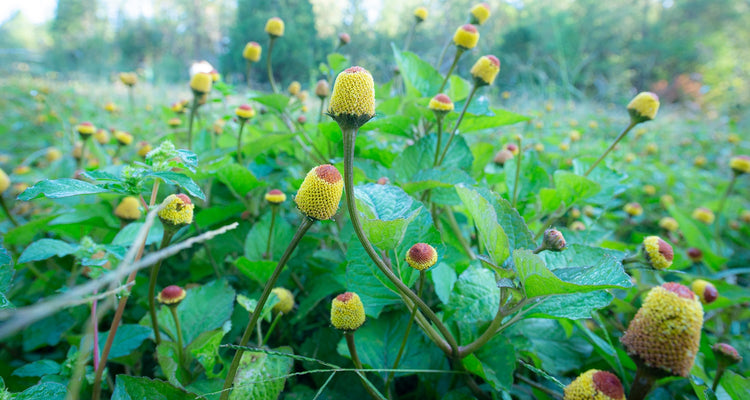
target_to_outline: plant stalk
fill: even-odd
[[[587,177],[595,168],[614,148],[627,134],[638,122],[631,120],[630,124],[626,127],[609,147],[589,168],[582,176]]]
[[[518,190],[518,183],[520,178],[520,174],[522,158],[523,153],[522,148],[522,139],[518,136],[518,155],[516,163],[515,179],[513,187],[512,202],[512,207],[516,209]]]
[[[436,168],[438,165],[438,160],[441,148],[442,129],[443,125],[443,123],[442,125],[444,115],[436,115],[437,123],[437,142],[434,160],[433,164]]]
[[[363,370],[362,364],[359,358],[354,340],[354,332],[347,332],[344,334],[348,349],[352,358],[352,362],[357,370]],[[374,390],[368,383],[360,372],[357,372],[364,387],[371,396],[376,400],[382,399],[383,397],[374,392]]]
[[[278,89],[275,81],[273,75],[272,64],[271,59],[273,47],[276,39],[275,37],[271,36],[269,42],[267,61],[267,68],[269,80],[271,85],[273,93],[278,93]]]
[[[718,385],[726,369],[724,366],[720,365],[717,369],[716,374],[713,380],[712,386],[712,390],[715,394],[718,387]]]
[[[458,118],[443,152],[440,158],[439,158],[437,166],[439,166],[443,161],[446,155],[454,137],[467,110],[470,103],[473,98],[478,87],[476,84],[474,84],[470,93]]]
[[[388,390],[389,386],[395,375],[395,370],[397,369],[406,346],[411,329],[416,315],[417,309],[416,304],[412,309],[409,321],[396,358],[393,365],[392,370],[388,375],[385,385],[386,390]],[[422,293],[425,282],[426,273],[423,269],[420,273],[419,284],[417,292],[417,295],[421,298]]]
[[[8,218],[8,220],[16,227],[20,226],[19,225],[17,221],[16,221],[6,204],[4,199],[1,195],[0,198],[0,206],[6,214]]]
[[[642,365],[638,365],[635,376],[634,381],[627,399],[634,400],[643,400],[648,394],[652,389],[655,381],[655,377],[648,373]]]
[[[192,150],[192,135],[194,119],[197,112],[198,105],[199,101],[198,95],[194,93],[193,102],[190,111],[189,123],[188,130],[188,150]]]
[[[177,306],[168,306],[170,310],[174,320],[175,324],[175,328],[177,336],[178,351],[179,363],[181,369],[184,363],[183,344],[183,338],[181,326],[177,310]]]
[[[242,156],[242,137],[243,129],[245,125],[246,121],[244,119],[240,119],[240,126],[238,134],[237,145],[237,157],[238,163],[241,167],[243,165]]]
[[[155,287],[161,265],[163,260],[160,260],[152,267],[149,282],[149,289],[148,294],[150,315],[152,322],[153,331],[154,331],[155,342],[157,346],[161,343],[161,338],[159,329],[155,303],[156,302]],[[175,231],[165,227],[160,248],[161,249],[167,247]]]
[[[411,26],[407,35],[404,46],[403,51],[408,51],[418,22],[417,22],[415,18],[415,21]]]
[[[278,210],[278,206],[272,203],[271,208],[272,212],[267,243],[267,248],[264,257],[265,259],[272,260],[272,252],[273,236],[276,217]]]
[[[454,59],[444,80],[439,90],[438,89],[438,93],[442,93],[452,73],[456,66],[458,61],[465,50],[461,47],[456,46],[456,53]],[[468,105],[468,100],[467,103]]]
[[[271,335],[279,321],[284,314],[283,312],[278,312],[276,316],[275,316],[264,337],[261,343],[261,346],[268,342],[268,339],[269,341]]]

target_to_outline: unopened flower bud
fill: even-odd
[[[500,70],[500,62],[498,58],[493,55],[487,55],[479,58],[473,66],[470,71],[475,83],[478,87],[492,84]]]
[[[416,243],[408,251],[406,255],[406,260],[409,265],[416,270],[423,271],[428,269],[436,263],[438,258],[436,250],[431,245],[424,243]]]
[[[647,236],[643,241],[643,251],[644,255],[651,266],[658,270],[666,269],[670,267],[674,257],[673,247],[657,236]]]
[[[339,295],[332,301],[331,310],[331,324],[337,329],[349,332],[354,331],[361,327],[365,321],[365,313],[363,303],[357,294],[353,292],[346,292]]]
[[[178,228],[192,223],[193,219],[194,206],[188,196],[184,194],[171,194],[162,203],[162,205],[158,215],[165,227]]]
[[[140,207],[140,203],[137,197],[132,196],[128,196],[123,198],[115,209],[114,214],[119,218],[128,223],[137,220],[141,218],[142,214]]]
[[[54,147],[49,147],[45,153],[45,157],[48,162],[52,162],[56,161],[62,157],[62,152],[58,149]]]
[[[86,139],[90,137],[96,132],[96,129],[94,125],[90,122],[82,122],[76,126],[76,130],[83,139]]]
[[[315,89],[315,95],[321,99],[321,100],[324,99],[329,96],[330,92],[330,88],[328,83],[326,80],[322,79],[317,82]]]
[[[414,16],[418,24],[424,21],[428,16],[428,10],[424,7],[418,7],[414,12]]]
[[[204,73],[196,73],[191,79],[190,83],[190,87],[196,95],[201,96],[206,94],[211,91],[213,81],[210,74]]]
[[[300,92],[301,88],[301,84],[297,81],[292,81],[288,87],[288,93],[293,96],[297,95]]]
[[[385,185],[389,183],[389,178],[385,177],[382,177],[378,179],[376,183],[380,185]]]
[[[179,286],[175,285],[171,285],[164,288],[157,296],[157,300],[162,304],[167,305],[171,307],[176,307],[186,296],[186,291]]]
[[[660,105],[658,96],[656,94],[649,92],[641,92],[631,100],[631,102],[627,105],[627,109],[631,117],[631,120],[636,123],[640,123],[654,119],[658,111]]]
[[[479,34],[475,26],[470,24],[465,24],[457,29],[454,35],[453,39],[453,43],[457,46],[466,50],[474,48],[477,44],[479,39]]]
[[[678,223],[674,218],[670,217],[664,217],[660,219],[659,223],[659,227],[666,230],[670,232],[675,232],[678,228],[679,230],[679,225]]]
[[[262,52],[262,47],[256,42],[248,42],[245,47],[243,51],[243,58],[252,62],[258,62],[261,56]]]
[[[519,154],[520,150],[518,146],[514,143],[509,143],[505,145],[504,144],[504,149],[509,151],[515,156],[517,156]]]
[[[428,108],[440,116],[444,115],[447,113],[454,110],[454,105],[450,98],[446,95],[441,93],[433,97],[429,102]]]
[[[503,166],[505,163],[514,158],[514,157],[513,153],[509,150],[507,149],[503,149],[497,153],[496,154],[493,159],[493,162],[498,165]]]
[[[283,203],[286,199],[286,196],[281,190],[277,189],[273,189],[265,194],[265,200],[270,203],[276,205]]]
[[[108,144],[110,140],[110,136],[107,130],[103,129],[98,129],[94,135],[95,140],[100,144],[103,145]]]
[[[168,125],[173,128],[179,127],[181,124],[181,120],[178,118],[172,118],[168,120]]]
[[[630,216],[632,217],[639,216],[643,213],[643,210],[640,204],[636,202],[630,202],[632,203],[627,203],[624,207],[624,211]]]
[[[307,119],[305,115],[300,115],[299,117],[298,115],[297,122],[300,124],[304,125],[307,121]]]
[[[730,158],[730,167],[736,175],[745,174],[750,174],[750,156],[744,155],[741,155]]]
[[[544,233],[542,246],[547,250],[557,252],[564,250],[567,244],[562,233],[555,229],[547,229]]]
[[[0,167],[0,195],[4,193],[10,186],[11,182],[9,177]]]
[[[626,400],[624,389],[619,379],[613,374],[609,372],[592,369],[580,375],[564,389],[564,400]]]
[[[268,20],[265,27],[265,32],[268,33],[271,38],[275,38],[280,37],[284,35],[285,26],[283,20],[277,17],[273,17]]]
[[[699,207],[694,210],[692,214],[692,218],[709,225],[713,223],[715,219],[715,215],[710,209],[703,207]]]
[[[718,343],[712,346],[712,350],[717,361],[717,364],[725,368],[729,366],[737,364],[742,362],[743,358],[734,347],[728,344],[724,343]]]
[[[105,103],[104,108],[104,110],[108,112],[113,113],[117,111],[117,107],[112,101]]]
[[[114,132],[114,136],[117,141],[119,145],[124,146],[130,145],[131,144],[133,140],[133,136],[129,133],[124,131],[117,130]]]
[[[338,35],[339,39],[340,46],[343,46],[349,43],[351,39],[349,34],[345,33],[341,33]]]
[[[153,149],[152,146],[148,142],[144,141],[140,141],[138,144],[137,149],[137,153],[140,157],[144,157],[145,158],[148,153]]]
[[[255,111],[250,105],[246,104],[241,104],[235,111],[235,115],[236,113],[237,117],[244,121],[254,117],[255,115]]]
[[[718,297],[718,292],[715,286],[711,283],[707,281],[701,279],[697,279],[691,283],[691,288],[695,294],[699,297],[700,301],[704,304],[709,304],[715,301]]]
[[[491,12],[488,4],[486,3],[481,3],[476,5],[470,9],[471,23],[475,25],[482,25],[490,16]]]
[[[328,113],[343,129],[356,129],[371,119],[375,113],[375,99],[374,82],[370,73],[365,69],[358,66],[354,66],[345,70],[338,75],[335,82],[329,106]]]
[[[343,192],[343,180],[338,170],[331,165],[326,164],[314,168],[308,173],[300,187],[294,200],[301,212],[308,217],[317,220],[327,220],[332,218],[338,210],[339,203]]]
[[[581,138],[581,133],[577,130],[571,130],[569,133],[569,138],[571,142],[576,142],[580,140]]]
[[[274,313],[279,313],[288,314],[294,307],[295,301],[294,296],[288,289],[281,287],[277,287],[272,289],[272,293],[278,297],[279,301],[271,308]]]
[[[119,77],[122,83],[130,87],[134,86],[137,83],[138,79],[136,73],[132,72],[123,72],[119,74]]]

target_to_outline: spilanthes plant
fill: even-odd
[[[285,27],[284,21],[280,18],[274,17],[268,20],[265,27],[265,31],[269,36],[269,40],[267,62],[268,78],[274,93],[278,93],[278,89],[274,78],[271,58],[274,45],[276,39],[282,37],[284,33]]]

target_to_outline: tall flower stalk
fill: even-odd
[[[284,33],[285,27],[283,20],[277,17],[273,17],[268,20],[265,27],[265,31],[269,36],[269,41],[267,61],[267,71],[270,84],[274,93],[278,93],[278,89],[273,75],[272,60],[272,53],[274,44],[277,38],[282,37]]]

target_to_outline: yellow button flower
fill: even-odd
[[[581,138],[581,133],[577,130],[571,130],[569,133],[569,138],[571,141],[572,142],[576,142],[580,140]]]
[[[190,85],[191,89],[196,93],[202,95],[206,94],[211,91],[213,81],[211,75],[206,73],[197,73],[191,78]]]
[[[374,82],[370,73],[365,69],[358,66],[354,66],[345,70],[338,75],[335,82],[329,105],[328,114],[345,129],[352,128],[358,128],[372,118],[375,113],[375,97]]]
[[[184,112],[185,103],[183,101],[179,101],[174,103],[170,106],[170,108],[171,110],[176,113],[180,113]]]
[[[167,124],[171,127],[175,128],[180,126],[181,124],[181,120],[178,118],[172,118],[168,120]]]
[[[466,50],[474,48],[478,42],[479,38],[479,34],[475,26],[470,24],[465,24],[457,29],[454,35],[453,39],[453,43],[457,46]]]
[[[655,269],[660,270],[666,269],[670,267],[674,257],[673,247],[657,236],[649,236],[643,239],[643,246],[644,254],[647,260]]]
[[[472,75],[477,86],[491,85],[495,79],[500,70],[500,61],[493,55],[487,55],[479,58],[470,70],[471,75]]]
[[[678,223],[674,218],[670,217],[664,217],[660,219],[659,223],[659,227],[660,227],[670,232],[673,232],[680,228]]]
[[[255,115],[255,111],[250,105],[246,104],[241,104],[235,111],[235,113],[239,118],[243,120],[247,120],[254,117]]]
[[[273,306],[272,311],[275,313],[280,313],[287,314],[293,309],[295,302],[294,296],[288,289],[281,287],[277,287],[272,289],[272,293],[278,297],[279,301]]]
[[[744,155],[741,155],[730,158],[730,167],[734,172],[736,174],[746,174],[750,173],[750,156]]]
[[[416,243],[408,251],[406,255],[406,260],[409,265],[416,270],[423,271],[428,269],[437,263],[438,256],[436,250],[431,245],[424,243]]]
[[[718,297],[718,292],[715,286],[711,283],[707,281],[700,279],[694,280],[691,285],[691,288],[695,294],[699,297],[700,301],[704,304],[709,304],[715,301]]]
[[[491,14],[488,3],[481,3],[476,5],[470,9],[471,23],[477,25],[482,25],[490,16]]]
[[[173,307],[176,307],[186,296],[186,291],[182,288],[176,285],[171,285],[166,287],[157,295],[157,299],[159,303]]]
[[[54,147],[49,147],[46,152],[45,157],[48,162],[53,162],[61,158],[62,156],[62,152],[58,149]]]
[[[315,89],[315,95],[321,99],[323,99],[329,96],[330,92],[330,87],[327,81],[323,79],[322,79],[317,82]]]
[[[115,130],[114,135],[115,139],[117,140],[119,145],[124,146],[130,145],[133,141],[133,137],[130,133],[123,131]]]
[[[144,157],[145,159],[146,155],[154,148],[148,142],[144,141],[140,141],[138,144],[137,149],[137,153],[140,157]]]
[[[286,196],[281,190],[277,189],[274,189],[265,194],[265,200],[272,204],[277,205],[282,203],[286,200]]]
[[[668,375],[687,377],[699,348],[703,316],[703,308],[695,295],[687,286],[671,282],[651,289],[621,340],[630,355],[635,357],[649,367],[661,369]]]
[[[428,16],[428,12],[427,8],[423,7],[418,7],[414,12],[415,20],[416,18],[417,23],[420,23],[424,21]]]
[[[631,117],[631,120],[636,123],[640,123],[654,119],[658,111],[660,104],[658,96],[651,92],[641,92],[631,100],[631,102],[627,105],[627,109]]]
[[[252,62],[258,62],[261,56],[262,52],[262,47],[256,42],[252,41],[247,43],[243,51],[243,58],[244,58]]]
[[[82,138],[87,138],[94,134],[96,131],[96,127],[90,122],[82,122],[76,126],[76,130]]]
[[[517,156],[518,155],[520,151],[518,145],[517,145],[514,143],[506,143],[503,148],[506,150],[510,151],[514,156]]]
[[[337,296],[332,302],[331,309],[331,324],[337,329],[350,332],[358,329],[365,323],[365,317],[364,306],[359,296],[353,292],[347,292]]]
[[[300,92],[301,88],[301,84],[297,81],[292,81],[288,87],[288,93],[293,96],[297,95]]]
[[[625,400],[624,389],[619,379],[613,374],[609,372],[592,369],[580,375],[564,389],[564,400]]]
[[[115,207],[114,213],[117,217],[128,222],[134,221],[140,219],[142,215],[140,208],[140,202],[137,197],[129,196],[123,198],[116,208]]]
[[[450,98],[446,95],[441,93],[432,98],[429,102],[428,106],[431,111],[438,113],[447,113],[454,110],[454,104]]]
[[[138,79],[137,75],[133,72],[123,72],[119,74],[119,77],[122,83],[126,85],[131,87],[135,85],[137,83]]]
[[[331,165],[326,164],[314,168],[308,173],[300,187],[294,200],[299,210],[305,215],[310,218],[318,220],[327,220],[333,217],[337,211],[343,191],[343,180],[338,170]]]
[[[715,215],[711,210],[704,207],[699,207],[694,210],[692,214],[692,218],[709,225],[713,223],[715,219]]]
[[[273,38],[279,37],[283,36],[285,27],[283,20],[277,17],[273,17],[268,20],[265,27],[265,32],[269,34]]]
[[[18,175],[23,175],[27,174],[31,172],[31,167],[27,165],[20,165],[13,169],[13,174]]]
[[[160,220],[164,223],[165,227],[178,227],[192,223],[193,219],[194,206],[188,196],[184,194],[171,194],[162,203],[161,208],[158,213]]]
[[[108,112],[113,113],[117,111],[117,106],[112,102],[106,102],[104,106],[104,110]]]
[[[643,213],[643,210],[640,204],[636,202],[629,202],[631,203],[627,203],[624,207],[624,210],[628,215],[632,217],[639,216]]]
[[[10,186],[11,182],[9,177],[5,172],[4,170],[0,168],[0,194],[3,194]]]

